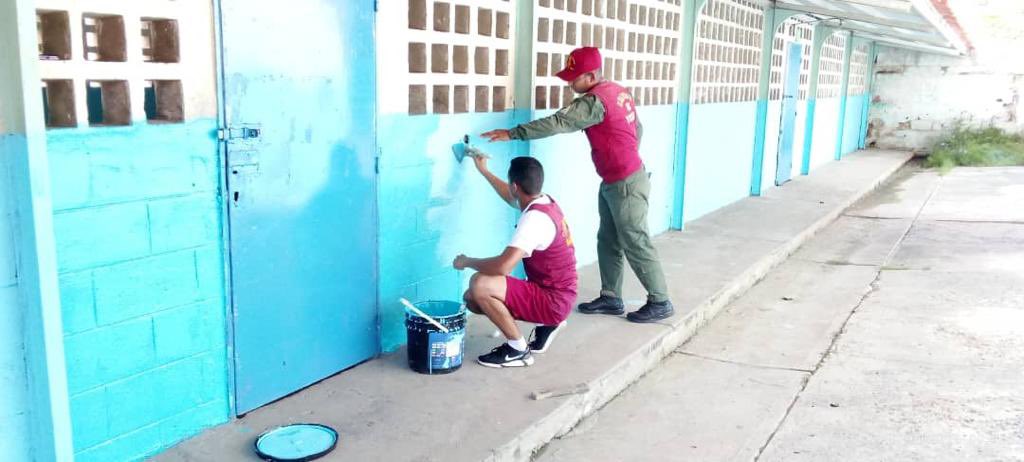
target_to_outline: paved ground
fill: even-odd
[[[665,233],[654,239],[663,262],[678,315],[662,323],[636,326],[620,317],[573,315],[554,347],[530,368],[498,371],[469,363],[454,375],[426,376],[408,371],[403,350],[368,362],[188,440],[153,458],[157,461],[245,462],[255,460],[251,442],[263,430],[291,422],[321,422],[336,428],[341,434],[340,446],[324,460],[386,461],[526,461],[537,450],[615,397],[665,358],[736,298],[783,261],[803,243],[899,169],[910,157],[904,152],[868,150],[819,168],[813,175],[799,177],[765,197],[748,197],[689,223],[686,231]],[[465,355],[470,360],[494,347],[493,328],[477,315],[469,321]],[[589,391],[565,397],[536,401],[530,398],[531,391],[577,385],[587,383]],[[580,269],[581,298],[592,298],[600,288],[597,267],[593,264]],[[645,296],[641,286],[630,273],[624,288],[627,301],[638,306]]]
[[[860,202],[737,301],[661,365],[565,435],[546,446],[534,458],[540,461],[665,461],[669,460],[862,461],[1024,461],[1024,168],[958,169],[946,176],[909,167],[891,185]]]

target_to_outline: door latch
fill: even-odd
[[[252,139],[259,138],[261,134],[261,130],[259,128],[245,127],[230,127],[226,128],[222,128],[218,130],[218,138],[221,140],[225,140]]]

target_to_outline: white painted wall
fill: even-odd
[[[889,149],[910,149],[927,152],[940,136],[959,122],[974,126],[992,125],[1011,131],[1024,131],[1024,102],[1020,101],[1024,93],[1024,74],[1009,70],[1001,70],[978,64],[973,59],[942,56],[886,47],[879,47],[872,103],[869,114],[868,145]]]

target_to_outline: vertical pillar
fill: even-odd
[[[696,40],[696,26],[700,12],[708,0],[683,0],[683,13],[680,44],[679,71],[677,112],[676,151],[673,168],[674,176],[674,192],[671,225],[672,229],[681,230],[683,226],[687,150],[694,53],[694,44]]]
[[[844,48],[843,67],[840,94],[840,106],[838,118],[838,122],[835,152],[835,160],[841,160],[842,156],[842,149],[845,129],[846,111],[848,100],[849,77],[850,73],[852,54],[854,43],[853,32],[848,30]]]
[[[869,53],[866,72],[864,93],[862,101],[862,105],[860,129],[858,134],[859,138],[858,146],[861,150],[866,148],[866,138],[868,126],[870,104],[873,97],[872,89],[874,78],[875,62],[877,58],[877,43],[872,41],[869,45]]]
[[[774,39],[777,30],[785,20],[798,13],[779,9],[770,6],[765,8],[762,32],[761,57],[757,106],[755,125],[755,133],[750,192],[753,197],[761,195],[767,120]]]
[[[515,55],[513,99],[512,122],[508,125],[512,126],[530,121],[533,114],[532,105],[534,78],[533,56],[534,30],[534,0],[517,0],[515,19],[515,28],[514,39]],[[526,156],[530,154],[530,143],[524,142],[513,142],[513,151],[516,156]]]
[[[32,459],[40,461],[73,461],[73,451],[56,258],[53,228],[53,216],[49,170],[46,151],[46,136],[37,65],[37,38],[34,2],[30,0],[0,1],[0,99],[4,101],[0,113],[1,123],[22,140],[0,153],[9,161],[10,186],[16,201],[15,208],[18,217],[16,232],[18,285],[24,317],[24,344],[30,414],[29,418]]]
[[[802,155],[801,174],[805,176],[809,174],[815,115],[816,97],[818,85],[821,49],[825,41],[833,32],[833,28],[819,24],[814,27],[814,33],[811,57],[811,67],[810,71],[804,137],[804,143]]]

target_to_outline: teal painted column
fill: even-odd
[[[762,188],[768,105],[770,85],[771,65],[774,38],[777,30],[784,21],[798,13],[790,11],[778,9],[771,7],[766,7],[763,21],[758,95],[755,124],[755,134],[752,163],[750,194],[754,196],[760,196]]]
[[[680,54],[679,59],[679,71],[677,113],[676,150],[673,167],[674,177],[674,192],[671,223],[671,228],[677,230],[683,229],[685,197],[686,164],[693,66],[694,46],[696,35],[696,25],[699,14],[708,0],[683,0],[683,11]]]
[[[512,117],[511,126],[530,121],[533,114],[532,105],[534,80],[533,63],[534,11],[534,0],[519,0],[516,5],[515,54],[515,64],[514,71],[517,75],[514,80]],[[530,154],[530,144],[526,142],[512,142],[516,145],[514,149],[517,156],[525,156]]]
[[[58,282],[49,169],[46,150],[46,136],[37,65],[38,56],[35,6],[32,0],[0,1],[0,98],[3,102],[0,112],[0,126],[19,137],[24,136],[24,142],[0,154],[7,158],[18,223],[16,230],[17,274],[20,299],[19,309],[24,309],[24,352],[28,386],[30,441],[33,461],[70,461],[74,458],[63,340],[63,330]]]
[[[819,24],[814,27],[814,34],[812,47],[806,115],[805,120],[804,143],[802,155],[801,170],[801,175],[808,175],[809,173],[814,126],[816,99],[818,84],[820,64],[820,57],[822,46],[825,40],[833,33],[834,29]]]
[[[840,107],[839,111],[835,152],[834,160],[841,160],[842,156],[842,147],[845,129],[846,110],[848,102],[849,76],[850,72],[852,53],[854,46],[853,32],[848,31],[844,50],[842,80],[840,92]]]
[[[872,41],[869,45],[869,54],[867,66],[867,74],[865,77],[865,89],[862,101],[861,121],[860,126],[858,147],[861,149],[866,149],[866,138],[868,127],[868,123],[869,119],[868,114],[873,93],[872,90],[874,78],[875,62],[877,58],[877,43]]]

